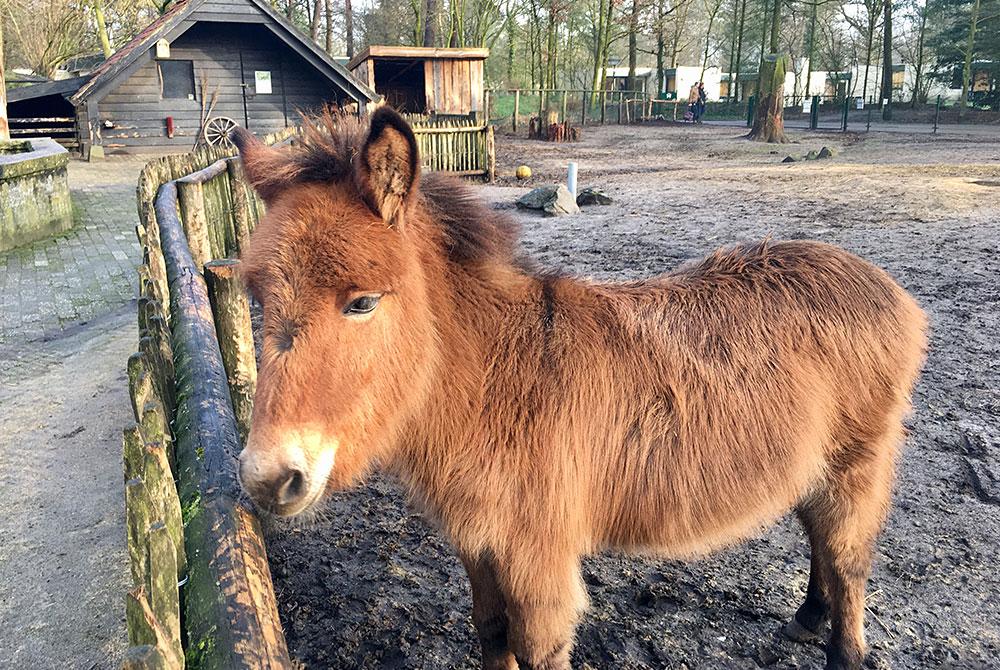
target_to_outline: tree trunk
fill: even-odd
[[[921,12],[917,51],[917,57],[915,67],[913,92],[910,107],[915,108],[920,95],[921,81],[923,71],[924,43],[928,10],[926,2]]]
[[[513,16],[513,12],[508,9],[506,24],[506,28],[508,40],[507,51],[507,62],[506,66],[507,72],[507,86],[514,86],[514,66],[516,54],[515,51],[515,22]]]
[[[632,4],[628,30],[628,57],[629,67],[627,83],[627,89],[631,91],[636,90],[636,74],[638,46],[637,41],[639,27],[638,23],[640,4],[640,0],[632,0]]]
[[[664,0],[659,0],[658,4],[656,61],[657,73],[657,99],[665,92],[665,39],[664,34],[665,4]]]
[[[970,81],[972,77],[972,64],[974,52],[976,34],[978,25],[981,0],[975,0],[970,19],[970,24],[964,57],[962,76],[962,91],[959,103],[959,113],[968,106]]]
[[[864,77],[863,81],[862,96],[867,105],[868,100],[868,90],[867,88],[874,36],[876,12],[869,6],[868,17],[868,29]]]
[[[814,2],[811,6],[810,24],[808,32],[807,55],[807,69],[804,95],[807,100],[811,97],[811,77],[813,69],[813,64],[815,48],[815,28],[817,17],[818,5]]]
[[[113,52],[112,51],[108,34],[103,8],[100,3],[101,0],[94,0],[93,5],[98,36],[105,59],[110,58]]]
[[[733,72],[737,38],[739,9],[740,5],[740,0],[733,0],[733,12],[731,29],[729,59],[729,66],[728,68],[730,77],[727,95],[727,102],[732,102],[733,86]]]
[[[705,47],[703,55],[703,59],[701,69],[699,76],[699,81],[703,81],[710,50],[712,29],[720,7],[721,7],[721,2],[720,2],[714,6],[714,9],[709,9],[708,23],[706,33]]]
[[[731,75],[732,79],[731,84],[734,94],[734,98],[738,103],[740,100],[740,93],[739,74],[742,68],[742,54],[747,0],[742,0],[740,13],[739,28],[736,51],[735,70]]]
[[[354,40],[353,17],[352,0],[344,0],[345,4],[345,17],[344,15],[346,31],[346,55],[349,59],[353,57],[354,53]]]
[[[759,75],[757,98],[753,125],[747,138],[756,141],[772,143],[784,143],[788,141],[784,132],[783,119],[783,89],[786,70],[786,56],[778,53],[779,43],[780,19],[782,4],[781,0],[774,0],[771,17],[770,32],[770,44],[771,52],[765,59]]]
[[[892,56],[892,0],[884,0],[883,7],[884,11],[883,42],[883,54],[882,91],[881,97],[884,102],[882,113],[883,121],[890,121],[892,117],[892,101],[893,79]]]
[[[5,76],[4,63],[5,54],[3,40],[3,25],[0,21],[0,142],[5,142],[10,140],[10,134],[7,110],[7,100]]]
[[[322,8],[321,5],[322,0],[315,0],[313,6],[310,24],[310,35],[313,42],[318,44],[319,40],[320,17]]]
[[[332,11],[331,0],[324,0],[325,28],[325,50],[328,54],[333,52],[333,38]]]
[[[437,0],[426,0],[426,8],[424,22],[423,47],[433,47],[437,46],[436,24],[437,24]]]

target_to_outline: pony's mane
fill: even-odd
[[[519,228],[512,218],[487,206],[470,187],[456,177],[439,173],[424,173],[418,182],[419,199],[431,220],[440,226],[447,252],[451,259],[462,264],[478,263],[492,260],[504,263],[514,263]],[[265,178],[268,186],[276,190],[293,183],[354,183],[354,163],[369,134],[369,118],[360,119],[355,115],[328,110],[319,116],[303,117],[303,132],[300,140],[281,152],[282,159],[270,168]]]

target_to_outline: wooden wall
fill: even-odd
[[[483,112],[483,60],[451,59],[434,59],[424,61],[425,91],[428,112],[460,115]]]
[[[219,98],[210,116],[227,116],[260,135],[276,131],[286,126],[297,124],[297,110],[316,110],[326,102],[338,102],[347,98],[343,93],[262,25],[247,23],[235,25],[200,21],[171,44],[170,59],[193,61],[197,100],[162,98],[158,67],[155,60],[145,64],[99,103],[100,121],[113,121],[115,128],[102,128],[102,142],[108,151],[119,149],[137,151],[188,150],[195,144],[201,113],[201,75],[208,76],[207,98],[217,88]],[[271,72],[272,94],[255,95],[254,70],[266,70]],[[168,115],[174,119],[175,133],[172,139],[167,137],[165,119]],[[246,115],[241,90],[241,55],[243,78],[247,86]]]

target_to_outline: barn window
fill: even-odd
[[[158,60],[161,84],[162,98],[167,99],[195,99],[195,85],[193,67],[193,62],[189,60]]]

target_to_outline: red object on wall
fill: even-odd
[[[174,138],[174,119],[170,116],[165,117],[166,125],[167,138]]]

